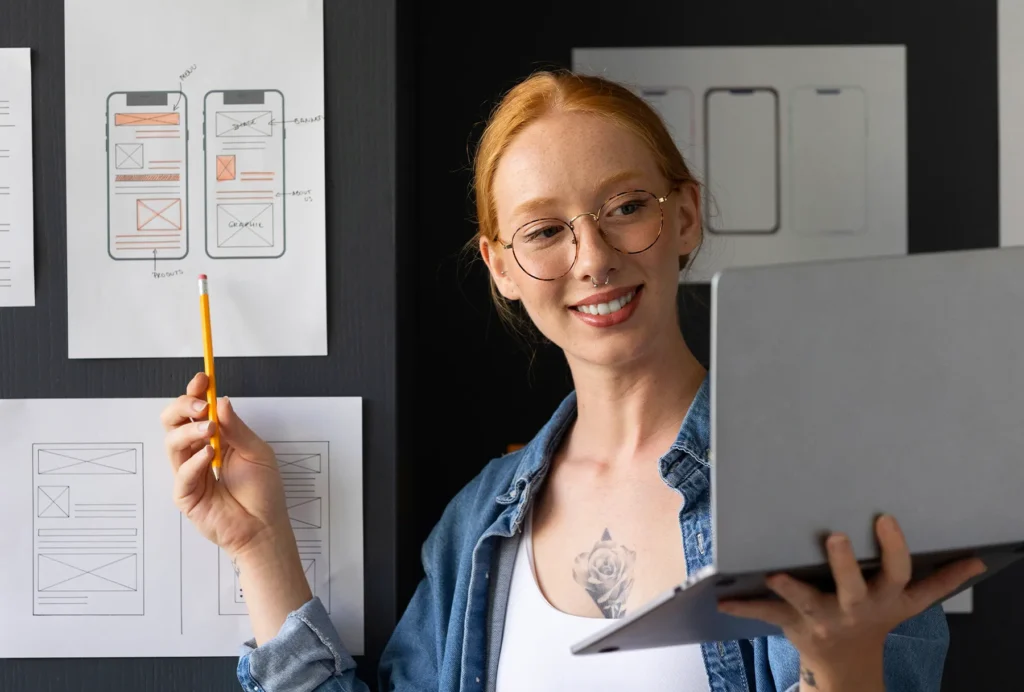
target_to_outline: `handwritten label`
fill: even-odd
[[[311,188],[310,190],[302,190],[286,192],[279,192],[274,195],[277,197],[285,197],[289,196],[296,197],[302,197],[304,202],[311,202],[313,199]]]
[[[151,272],[152,278],[157,279],[171,278],[172,277],[184,275],[184,271],[180,269],[171,271],[163,272],[156,272],[158,271]]]
[[[236,123],[232,125],[233,130],[237,130],[243,127],[249,127],[255,124],[255,123],[258,118],[254,118],[247,121]]]
[[[297,125],[306,124],[310,124],[324,121],[324,115],[319,115],[311,117],[299,117],[295,118],[292,122]]]
[[[179,76],[179,80],[183,82],[195,71],[197,66],[193,64],[184,72]]]

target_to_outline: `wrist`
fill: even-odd
[[[302,568],[294,535],[288,527],[287,531],[277,530],[255,538],[232,557],[258,645],[262,644],[274,637],[290,613],[300,608],[312,598],[312,592]]]
[[[249,570],[262,570],[281,563],[294,555],[297,559],[298,551],[296,541],[290,526],[268,526],[255,535],[244,544],[232,550],[226,551],[237,568],[245,568]]]
[[[885,692],[883,657],[883,651],[880,647],[877,652],[863,653],[853,656],[844,656],[833,660],[823,659],[817,660],[800,657],[800,692]]]

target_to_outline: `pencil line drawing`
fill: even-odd
[[[206,252],[213,259],[267,259],[281,257],[286,249],[285,143],[284,96],[279,90],[217,90],[208,92],[204,99],[203,115]]]
[[[45,486],[39,485],[37,489],[39,495],[37,504],[38,510],[37,516],[41,518],[70,518],[70,486]]]
[[[275,455],[284,486],[287,513],[295,536],[304,573],[314,595],[318,596],[329,612],[331,595],[330,534],[329,443],[312,441],[268,441]],[[220,615],[247,615],[247,609],[239,575],[224,551],[218,550],[218,606]]]
[[[173,92],[113,92],[107,98],[106,178],[107,182],[107,253],[114,260],[183,259],[188,252],[187,99],[183,93]],[[162,183],[158,191],[130,183]]]
[[[33,495],[33,615],[46,616],[144,615],[144,492],[143,445],[139,443],[86,442],[82,443],[38,443],[32,445]]]

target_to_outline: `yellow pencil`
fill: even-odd
[[[211,325],[207,278],[206,274],[199,274],[200,308],[201,312],[204,359],[204,367],[208,380],[207,399],[209,420],[214,424],[215,429],[210,442],[214,450],[214,458],[212,464],[212,469],[215,479],[219,482],[222,458],[217,411],[217,400]]]

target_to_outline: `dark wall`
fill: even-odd
[[[341,3],[325,1],[327,219],[329,356],[316,358],[218,358],[218,378],[222,391],[237,396],[304,396],[359,395],[364,397],[364,468],[366,624],[367,657],[359,663],[371,670],[395,622],[395,499],[397,379],[395,188],[395,0]],[[195,371],[203,369],[201,359],[74,361],[67,360],[67,323],[63,2],[59,0],[6,0],[0,9],[0,47],[32,47],[37,300],[34,308],[0,309],[0,398],[169,397],[177,396]],[[0,690],[7,692],[238,690],[234,658],[206,659],[0,660]]]
[[[490,108],[501,92],[538,67],[569,66],[573,46],[635,46],[899,44],[907,45],[909,197],[909,246],[911,253],[998,245],[998,152],[996,0],[951,0],[938,5],[927,0],[821,0],[624,3],[618,0],[555,3],[521,0],[483,10],[479,2],[403,3],[407,18],[399,41],[411,43],[416,66],[405,85],[412,90],[416,183],[409,241],[415,243],[414,332],[414,419],[409,426],[420,449],[401,461],[403,481],[410,489],[400,507],[399,602],[405,604],[420,576],[418,548],[451,496],[509,443],[528,441],[571,387],[562,356],[553,348],[540,348],[534,360],[504,333],[489,302],[486,275],[479,263],[467,270],[458,260],[458,249],[472,236],[469,156]],[[1016,634],[1024,627],[1024,604],[1012,591],[1024,578],[1023,565],[987,581],[975,590],[975,614],[950,616],[951,640],[944,690],[1021,689],[1014,667]],[[705,285],[684,305],[684,331],[698,356],[706,360],[708,348],[708,291]]]

